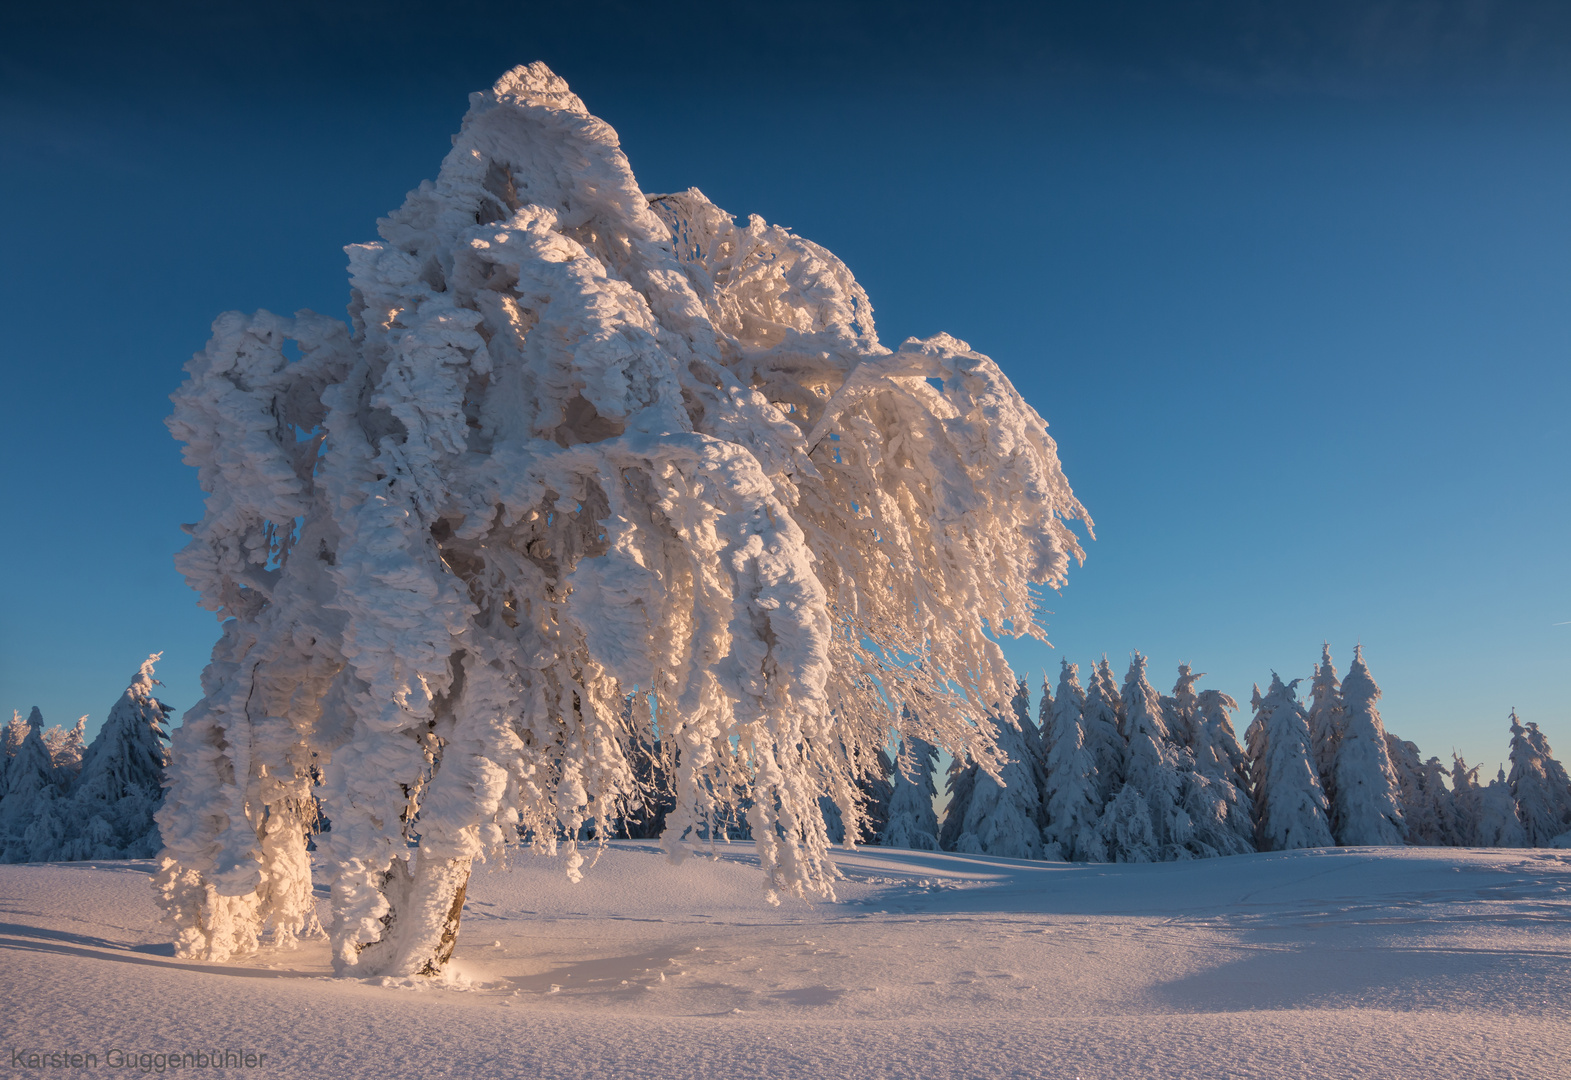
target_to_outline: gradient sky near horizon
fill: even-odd
[[[375,222],[437,168],[473,91],[514,64],[543,58],[617,131],[645,192],[699,187],[721,207],[785,224],[841,256],[870,293],[885,343],[947,330],[992,356],[1049,422],[1071,483],[1096,520],[1097,536],[1048,618],[1053,645],[1010,643],[1010,660],[1034,682],[1063,655],[1085,667],[1106,652],[1121,675],[1132,648],[1146,653],[1162,690],[1182,660],[1246,704],[1252,683],[1307,675],[1327,640],[1343,673],[1359,640],[1379,684],[1387,727],[1447,761],[1453,748],[1491,772],[1505,758],[1507,710],[1539,722],[1564,757],[1571,752],[1571,117],[1571,8],[1553,3],[1388,2],[1004,4],[395,3],[124,6],[68,3],[0,13],[0,386],[6,405],[0,452],[8,526],[0,531],[0,709],[41,707],[48,723],[99,723],[145,654],[161,649],[165,700],[187,709],[218,629],[171,566],[202,496],[162,423],[186,362],[224,309],[342,312],[348,299],[343,245],[375,238]]]

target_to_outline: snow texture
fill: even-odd
[[[1404,848],[1290,852],[1152,865],[1050,863],[880,849],[841,853],[840,901],[768,907],[757,889],[757,856],[737,847],[672,868],[652,842],[613,842],[581,884],[565,881],[566,854],[479,869],[469,883],[465,933],[446,980],[333,980],[326,942],[264,948],[243,962],[220,966],[173,957],[145,883],[152,863],[0,866],[8,911],[0,955],[7,982],[0,1018],[16,1050],[139,1053],[237,1049],[269,1054],[265,1067],[241,1071],[290,1080],[383,1080],[388,1077],[669,1080],[740,1076],[777,1080],[939,1078],[1250,1080],[1434,1080],[1437,1076],[1562,1080],[1571,1014],[1571,853]]]
[[[830,897],[834,875],[819,795],[831,797],[850,836],[863,829],[857,775],[910,705],[910,732],[995,772],[1003,765],[981,722],[1016,682],[985,626],[1040,638],[1034,590],[1059,586],[1081,547],[1066,522],[1092,523],[1068,486],[1044,422],[991,360],[946,334],[888,349],[877,340],[867,295],[833,254],[755,216],[741,225],[695,190],[651,197],[639,190],[615,133],[538,62],[477,93],[439,173],[379,224],[380,241],[349,246],[352,329],[311,312],[220,316],[168,419],[208,499],[178,566],[225,627],[203,679],[204,696],[175,735],[158,889],[183,956],[214,961],[251,949],[265,926],[290,937],[307,929],[312,883],[304,843],[313,790],[333,828],[318,838],[333,905],[333,954],[340,973],[404,975],[440,969],[470,867],[525,834],[540,852],[564,851],[567,877],[582,877],[584,826],[603,837],[637,793],[629,745],[659,741],[675,779],[663,842],[674,858],[708,835],[740,789],[769,896]],[[652,708],[625,710],[630,693]]]

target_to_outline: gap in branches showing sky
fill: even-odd
[[[49,724],[102,719],[146,653],[162,649],[166,699],[188,709],[218,628],[172,570],[182,522],[200,518],[200,491],[162,424],[184,363],[224,309],[342,312],[348,298],[342,245],[374,239],[376,219],[437,170],[467,99],[511,65],[543,58],[616,130],[646,193],[698,187],[727,211],[785,224],[843,258],[871,295],[885,344],[946,330],[992,356],[1050,423],[1068,475],[1098,529],[1048,620],[1055,649],[1015,642],[1006,651],[1034,688],[1063,655],[1086,667],[1105,651],[1121,675],[1132,648],[1148,653],[1160,689],[1184,660],[1245,702],[1252,682],[1307,676],[1326,639],[1343,673],[1359,640],[1383,690],[1387,727],[1443,759],[1454,748],[1490,772],[1506,755],[1506,711],[1514,706],[1563,750],[1571,741],[1565,681],[1571,649],[1571,421],[1571,207],[1563,190],[1571,168],[1571,15],[1557,4],[1237,4],[1179,5],[877,5],[389,4],[116,7],[72,4],[0,15],[0,194],[9,210],[0,229],[0,383],[9,406],[0,443],[10,522],[0,543],[0,707],[41,706]]]

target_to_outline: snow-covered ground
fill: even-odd
[[[268,1057],[243,1075],[306,1077],[752,1078],[927,1077],[1284,1077],[1432,1078],[1571,1077],[1571,852],[1405,849],[1306,851],[1156,865],[1067,865],[877,849],[840,853],[839,903],[766,905],[748,846],[673,866],[649,843],[614,843],[579,885],[568,884],[555,860],[523,856],[510,869],[479,869],[472,881],[451,983],[335,981],[323,941],[222,966],[176,960],[153,903],[147,862],[0,866],[0,990],[4,1075],[78,1075],[69,1068],[21,1068],[13,1051],[96,1053],[105,1069],[112,1049],[141,1053],[245,1051]]]

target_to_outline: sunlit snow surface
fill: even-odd
[[[450,983],[331,980],[325,941],[221,966],[174,960],[147,884],[151,863],[0,866],[0,1013],[9,1046],[51,1051],[248,1049],[270,1055],[253,1076],[390,1077],[952,1077],[1568,1077],[1571,1065],[1571,853],[1376,849],[1292,852],[1149,866],[1054,864],[877,849],[840,853],[839,903],[766,905],[749,845],[674,867],[649,843],[614,843],[579,885],[569,885],[556,861],[526,855],[511,868],[476,871]]]

